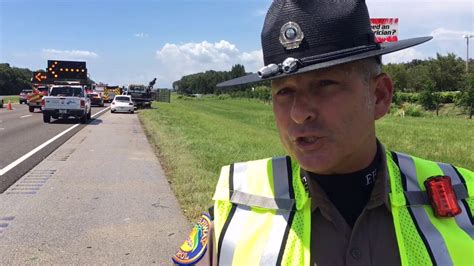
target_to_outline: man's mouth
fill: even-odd
[[[302,145],[307,145],[312,144],[318,141],[320,138],[313,136],[308,136],[304,137],[300,137],[296,138],[296,143]]]

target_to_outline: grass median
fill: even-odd
[[[212,205],[212,197],[221,166],[234,162],[258,159],[285,154],[278,137],[271,106],[258,101],[243,99],[220,99],[216,97],[192,98],[177,98],[174,94],[171,103],[153,103],[153,109],[140,111],[139,116],[150,141],[154,146],[173,190],[187,218],[193,220]],[[470,169],[474,169],[474,159],[472,151],[474,150],[474,121],[458,118],[420,118],[388,116],[377,123],[378,136],[385,145],[391,149],[412,154],[424,158],[452,163]]]
[[[17,95],[11,95],[7,96],[0,96],[4,100],[4,104],[8,104],[9,101],[13,104],[19,103],[19,96]]]

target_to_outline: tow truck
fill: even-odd
[[[126,94],[131,96],[132,100],[138,108],[151,108],[152,99],[151,92],[152,89],[156,82],[156,78],[154,78],[149,84],[148,86],[143,85],[131,84],[128,87]]]

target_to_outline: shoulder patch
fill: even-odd
[[[206,253],[208,244],[209,236],[209,231],[211,222],[208,214],[203,214],[199,219],[192,230],[187,238],[181,246],[177,253],[172,257],[173,262],[179,265],[189,265],[197,263],[203,256]]]

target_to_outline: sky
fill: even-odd
[[[37,70],[46,68],[47,60],[85,60],[91,79],[111,85],[146,84],[156,77],[158,82],[154,87],[170,88],[173,81],[179,80],[182,76],[208,70],[229,71],[234,64],[243,64],[248,72],[256,72],[263,64],[260,35],[266,12],[272,0],[41,0],[0,0],[0,63],[8,63],[12,66]],[[383,63],[396,63],[436,57],[436,53],[444,54],[453,53],[462,58],[466,59],[466,40],[461,36],[474,33],[474,0],[366,0],[371,18],[399,18],[398,40],[423,36],[434,36],[433,40],[427,43],[384,56]],[[474,45],[469,46],[470,59],[474,54]],[[470,44],[474,43],[473,37]]]

